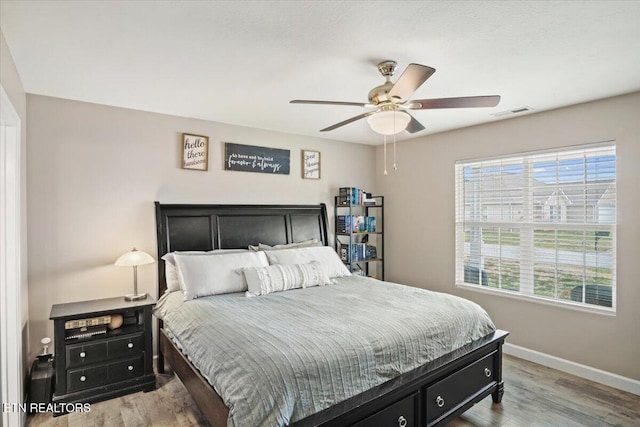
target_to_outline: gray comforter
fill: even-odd
[[[228,425],[234,427],[287,425],[386,381],[486,335],[495,329],[487,313],[475,303],[450,295],[354,276],[338,279],[335,285],[293,290],[251,298],[245,297],[243,293],[212,296],[183,302],[181,292],[166,293],[157,304],[154,314],[164,320],[165,326],[176,343],[212,385],[230,410]]]

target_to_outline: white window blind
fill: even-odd
[[[616,263],[616,164],[615,143],[610,143],[551,152],[529,153],[512,157],[457,162],[455,168],[456,182],[456,285],[461,286],[474,286],[488,291],[505,292],[526,297],[611,311],[615,311]]]

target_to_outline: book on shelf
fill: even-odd
[[[344,206],[347,205],[360,205],[373,206],[378,204],[376,197],[372,196],[371,193],[368,193],[363,190],[356,187],[340,187],[338,195],[338,205]]]
[[[340,250],[339,254],[342,261],[345,262],[352,262],[363,261],[377,258],[377,250],[376,246],[363,243],[356,243],[354,244],[343,244],[340,246]]]
[[[339,187],[339,193],[338,200],[340,205],[350,205],[348,204],[357,205],[361,205],[365,204],[365,200],[367,193],[363,190],[356,187]]]
[[[376,232],[376,221],[375,217],[369,217],[361,215],[339,215],[337,218],[337,227],[336,232],[342,234],[355,233]]]
[[[365,232],[366,230],[366,223],[364,219],[364,216],[360,215],[357,215],[352,217],[352,228],[353,232],[357,233],[358,232]]]
[[[347,215],[339,215],[341,216],[337,216],[337,221],[336,232],[339,233],[345,234],[350,232],[351,228],[351,216]]]
[[[78,319],[66,321],[64,326],[66,330],[70,329],[83,328],[102,325],[109,324],[111,321],[111,315],[106,315],[92,318],[82,319]]]
[[[367,227],[365,227],[368,232],[375,232],[376,230],[376,218],[374,217],[367,216],[366,218],[365,216],[366,226]]]
[[[373,245],[365,245],[365,259],[376,259],[377,257],[377,247]]]
[[[364,244],[343,244],[340,248],[340,256],[343,262],[352,262],[364,260]]]

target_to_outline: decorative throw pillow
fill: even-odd
[[[264,252],[268,258],[269,264],[305,264],[314,261],[320,262],[330,278],[335,278],[347,276],[351,274],[332,247],[325,246],[317,247],[306,247]]]
[[[184,286],[184,301],[204,296],[229,293],[247,291],[247,285],[242,274],[238,274],[238,270],[249,267],[258,267],[269,266],[264,252],[245,251],[241,253],[226,253],[213,256],[209,254],[175,255],[178,274]]]
[[[262,267],[244,268],[242,271],[245,277],[248,287],[247,296],[256,296],[293,289],[303,288],[326,285],[332,283],[325,270],[320,263],[314,261],[306,264],[279,264]]]

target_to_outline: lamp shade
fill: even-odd
[[[411,118],[408,114],[402,111],[390,110],[388,111],[381,111],[369,116],[367,120],[373,131],[383,135],[393,135],[401,132],[405,130],[410,122]]]
[[[142,251],[138,251],[135,247],[132,250],[122,255],[116,260],[115,265],[118,266],[134,266],[150,264],[155,262],[155,259],[150,255]]]

